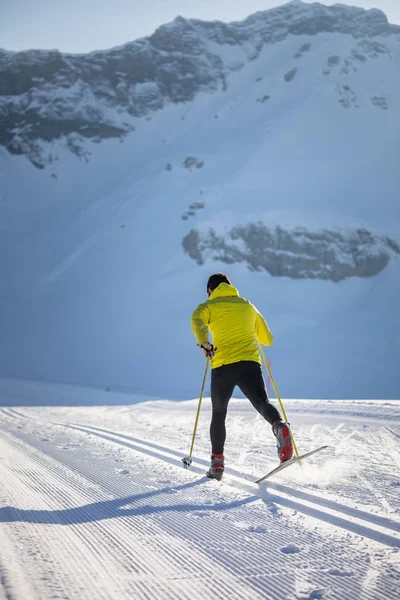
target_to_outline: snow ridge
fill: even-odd
[[[10,153],[27,155],[37,167],[42,167],[50,161],[43,156],[41,145],[43,141],[62,140],[71,151],[82,157],[86,156],[79,138],[88,138],[95,142],[110,138],[120,138],[135,129],[135,117],[143,117],[172,103],[190,102],[201,91],[213,92],[227,87],[229,73],[242,68],[246,63],[259,57],[265,45],[281,42],[290,36],[314,36],[325,33],[349,35],[356,39],[399,35],[400,27],[389,24],[383,12],[339,5],[329,7],[295,1],[277,8],[257,13],[240,23],[205,22],[177,17],[174,22],[159,27],[153,35],[106,51],[98,51],[83,55],[64,54],[57,51],[32,50],[21,52],[0,51],[0,113],[5,124],[0,130],[0,142]],[[226,59],[226,48],[237,48],[235,61]]]

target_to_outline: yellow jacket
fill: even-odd
[[[191,324],[193,332],[199,345],[208,342],[208,329],[212,336],[212,342],[216,350],[215,355],[211,362],[212,369],[227,364],[243,361],[253,361],[261,363],[257,342],[269,346],[273,344],[273,336],[264,318],[248,300],[240,297],[236,288],[226,283],[221,283],[211,294],[208,300],[198,306],[191,316]]]

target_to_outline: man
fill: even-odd
[[[238,291],[231,283],[227,275],[219,272],[210,276],[207,285],[208,300],[197,307],[191,318],[191,326],[197,341],[207,359],[211,359],[211,389],[212,415],[210,434],[212,448],[211,465],[206,476],[221,481],[224,469],[224,447],[226,436],[225,422],[228,404],[235,387],[238,386],[254,407],[271,425],[277,440],[278,455],[281,462],[289,460],[294,453],[288,424],[283,422],[278,410],[269,402],[262,373],[262,365],[257,342],[269,346],[273,344],[273,336],[264,318],[248,300],[240,297]],[[213,345],[209,341],[209,330],[212,336]]]

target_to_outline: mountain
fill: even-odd
[[[398,397],[400,381],[397,366],[400,338],[398,314],[400,234],[399,220],[400,92],[400,27],[389,24],[383,12],[337,5],[330,7],[296,1],[231,24],[177,18],[173,23],[160,27],[152,36],[109,50],[79,56],[38,50],[15,53],[0,50],[0,208],[2,251],[0,261],[2,275],[0,376],[39,379],[132,390],[141,393],[179,397],[198,394],[203,364],[189,327],[190,312],[204,299],[207,276],[217,270],[227,271],[241,292],[264,313],[277,341],[268,351],[279,390],[284,397]]]
[[[251,16],[242,23],[205,22],[178,17],[173,23],[162,26],[151,36],[110,50],[81,55],[63,54],[57,51],[0,52],[0,81],[1,114],[4,118],[0,141],[11,153],[25,154],[39,167],[43,167],[48,161],[39,141],[62,140],[74,153],[84,152],[76,135],[96,141],[112,137],[121,137],[135,129],[131,117],[143,117],[172,103],[191,102],[200,91],[212,92],[227,88],[227,78],[232,71],[241,70],[250,61],[257,60],[266,47],[286,40],[292,35],[313,37],[322,33],[340,33],[350,35],[357,42],[340,68],[345,71],[378,55],[389,53],[386,46],[375,41],[378,36],[395,36],[400,33],[400,27],[388,24],[385,14],[378,10],[367,11],[340,5],[329,8],[319,4],[308,5],[295,1],[281,7]],[[297,74],[297,61],[312,48],[310,43],[304,43],[294,56],[293,68],[285,74],[289,81]],[[341,61],[339,56],[333,55],[327,58],[326,75]],[[341,96],[344,105],[352,103],[350,90],[343,90]],[[377,106],[385,107],[385,98],[374,97]]]

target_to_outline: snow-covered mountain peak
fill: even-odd
[[[300,35],[314,35],[327,32],[331,33],[335,32],[351,34],[355,37],[384,35],[391,33],[400,32],[400,27],[390,25],[384,12],[378,9],[367,10],[362,8],[339,4],[328,6],[318,3],[305,3],[300,0],[293,1],[269,10],[259,11],[240,22],[224,23],[216,21],[212,22],[206,22],[194,19],[186,19],[180,16],[176,18],[174,22],[160,27],[156,32],[177,30],[182,33],[195,29],[202,32],[206,37],[221,44],[235,44],[244,39],[248,39],[254,36],[260,36],[264,43],[269,43],[289,34]]]
[[[273,9],[257,13],[238,23],[207,22],[179,17],[171,23],[159,27],[151,36],[108,50],[79,55],[64,54],[57,51],[32,50],[15,53],[0,50],[0,109],[3,123],[0,133],[0,142],[10,153],[27,155],[36,166],[44,166],[49,163],[42,143],[58,140],[79,156],[86,155],[80,142],[84,137],[95,141],[124,136],[135,128],[134,118],[145,116],[171,103],[190,102],[201,91],[213,92],[227,88],[229,73],[242,69],[249,62],[259,58],[265,47],[285,42],[290,36],[310,38],[306,47],[311,48],[313,39],[321,35],[345,35],[355,39],[354,51],[364,58],[356,44],[376,46],[379,52],[386,52],[387,48],[380,42],[379,49],[372,40],[399,36],[400,28],[389,24],[383,12],[341,5],[327,6],[296,1]],[[345,43],[337,38],[335,57]],[[288,65],[287,72],[293,71],[293,65]]]

